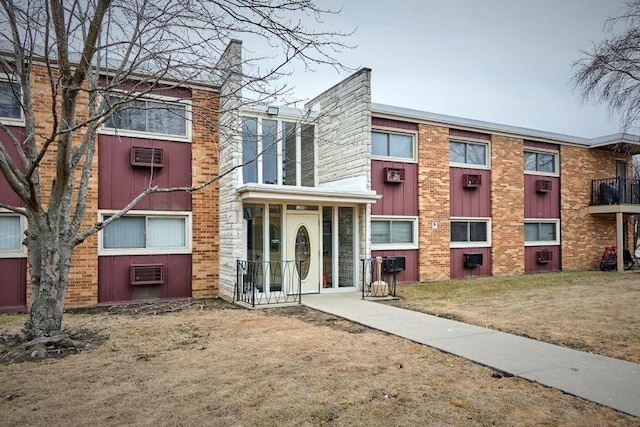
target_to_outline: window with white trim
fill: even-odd
[[[116,220],[105,228],[101,233],[101,254],[107,254],[117,252],[123,254],[133,254],[142,253],[146,254],[159,253],[191,253],[191,214],[161,213],[139,213],[130,213]],[[103,221],[109,218],[111,214],[102,213]]]
[[[0,213],[0,257],[21,257],[25,255],[25,249],[22,243],[24,238],[25,218],[19,215],[12,213],[4,213]]]
[[[524,151],[524,167],[525,171],[538,174],[557,175],[558,173],[558,157],[557,152],[539,151],[533,151],[528,149]]]
[[[455,140],[450,140],[449,144],[450,164],[452,165],[476,168],[478,167],[485,168],[489,166],[488,161],[488,145],[484,143],[480,143]]]
[[[525,242],[525,246],[548,245],[556,245],[560,243],[559,235],[560,237],[559,227],[560,221],[556,219],[552,220],[525,220],[524,228]]]
[[[417,248],[417,218],[390,218],[374,217],[371,221],[371,244],[374,249],[388,248],[405,249],[413,249]]]
[[[371,134],[371,148],[372,156],[380,158],[392,158],[407,161],[405,160],[415,161],[415,134],[390,132],[375,130]]]
[[[103,125],[103,129],[120,134],[147,135],[172,139],[190,139],[190,117],[189,104],[185,101],[177,101],[166,98],[144,98],[127,101],[122,97],[111,95],[108,100],[111,105],[119,103]]]
[[[451,219],[450,224],[450,247],[487,247],[491,245],[490,219]]]
[[[20,83],[16,80],[5,74],[0,74],[0,119],[4,122],[24,122],[23,112],[21,102],[22,92]]]

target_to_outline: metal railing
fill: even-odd
[[[615,178],[592,180],[591,197],[590,205],[607,205],[630,204],[640,204],[640,181],[636,179],[631,179],[619,177]]]
[[[270,304],[301,303],[301,286],[302,282],[300,276],[302,261],[255,261],[237,260],[237,274],[234,299],[237,302],[242,302],[253,306]]]
[[[371,258],[361,259],[362,265],[362,298],[371,297],[379,297],[396,296],[396,273],[387,273],[383,271],[382,266],[378,264],[376,257]]]

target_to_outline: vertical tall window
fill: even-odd
[[[372,155],[378,157],[388,157],[413,160],[415,158],[414,141],[414,136],[409,134],[393,133],[377,131],[373,131],[371,137],[372,149]]]
[[[247,261],[264,261],[263,227],[264,215],[264,205],[258,204],[245,204],[243,207],[244,220],[246,221],[246,229]]]
[[[301,127],[301,185],[311,187],[315,186],[315,125],[303,124]]]
[[[19,83],[5,80],[0,80],[0,118],[4,118],[14,120],[22,120],[21,95],[21,87]]]
[[[356,264],[354,254],[354,209],[350,207],[338,207],[338,233],[339,255],[339,277],[338,281],[339,287],[345,287],[354,286],[354,267]]]
[[[323,246],[323,281],[322,286],[326,288],[333,287],[333,257],[334,253],[333,248],[333,207],[322,207],[322,224]]]
[[[297,151],[296,144],[297,146],[296,137],[296,123],[288,122],[282,122],[282,152],[283,158],[282,163],[283,167],[282,174],[282,181],[284,185],[297,185],[297,159],[296,155]]]
[[[262,165],[262,182],[266,184],[277,184],[277,122],[273,120],[268,120],[264,119],[262,122]]]
[[[0,251],[13,251],[20,250],[21,247],[22,237],[20,219],[19,215],[4,215],[0,215]]]
[[[258,182],[258,167],[257,159],[258,149],[258,135],[257,131],[258,123],[256,118],[242,118],[242,151],[243,173],[243,183],[253,183]]]

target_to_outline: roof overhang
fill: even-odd
[[[379,200],[382,196],[371,190],[343,190],[334,188],[320,187],[300,187],[263,184],[247,184],[237,188],[243,202],[274,201],[285,202],[329,204],[372,204]]]

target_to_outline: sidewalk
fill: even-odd
[[[638,364],[570,349],[510,334],[361,299],[361,293],[338,293],[340,294],[303,295],[301,304],[328,313],[450,353],[509,374],[530,380],[635,416],[640,417],[640,364]]]

